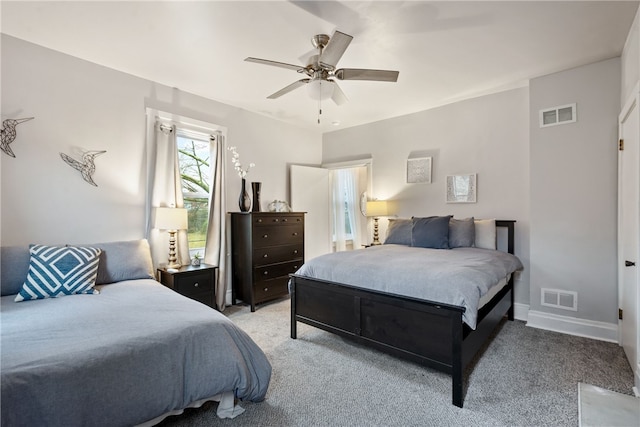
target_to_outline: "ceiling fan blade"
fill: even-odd
[[[336,82],[332,80],[328,80],[333,84],[334,90],[333,88],[332,99],[339,106],[344,104],[349,101],[348,100],[346,96],[337,83],[338,82]]]
[[[364,69],[337,69],[333,75],[340,80],[363,80],[378,81],[397,82],[399,71],[382,70]]]
[[[269,99],[275,99],[298,88],[299,87],[303,86],[311,81],[311,79],[307,78],[305,78],[297,81],[289,85],[278,91],[267,97]]]
[[[343,55],[353,38],[352,36],[346,34],[336,30],[330,38],[319,59],[319,62],[322,67],[333,69]]]
[[[251,62],[283,68],[290,69],[301,72],[306,68],[304,66],[279,62],[264,59],[249,57],[244,60],[247,62]]]

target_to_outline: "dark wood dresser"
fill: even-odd
[[[281,213],[269,212],[250,212],[248,213],[231,213],[232,249],[232,303],[239,299],[250,305],[253,313],[256,304],[284,296],[288,294],[288,275],[295,272],[304,263],[304,212]]]

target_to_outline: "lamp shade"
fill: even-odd
[[[326,80],[319,79],[315,79],[307,84],[307,90],[310,97],[315,100],[325,100],[331,98],[333,94],[334,88],[333,82]]]
[[[387,201],[382,201],[376,200],[374,201],[368,201],[366,205],[366,211],[368,217],[372,217],[387,216],[388,214],[388,210]]]
[[[156,207],[155,227],[159,229],[170,230],[188,229],[187,209],[182,208]]]

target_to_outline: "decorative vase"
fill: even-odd
[[[252,187],[253,197],[252,212],[260,212],[261,210],[260,196],[261,186],[261,182],[253,182],[251,183]]]
[[[249,212],[249,211],[251,207],[251,200],[246,190],[246,182],[244,178],[242,178],[241,183],[241,191],[239,197],[239,207],[241,212]]]

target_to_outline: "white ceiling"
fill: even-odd
[[[1,29],[4,33],[118,70],[228,104],[322,132],[330,131],[415,112],[476,96],[525,85],[528,79],[620,55],[639,2],[585,1],[498,2],[356,1],[231,1],[167,2],[153,1],[15,2],[1,1]],[[338,64],[338,68],[367,68],[400,70],[398,82],[341,81],[340,86],[349,99],[348,103],[339,107],[329,100],[323,102],[321,124],[317,124],[318,102],[311,99],[303,87],[274,100],[265,99],[269,95],[302,77],[296,71],[245,62],[244,58],[251,56],[296,64],[304,62],[313,49],[309,39],[316,34],[331,34],[337,29],[355,38]]]

